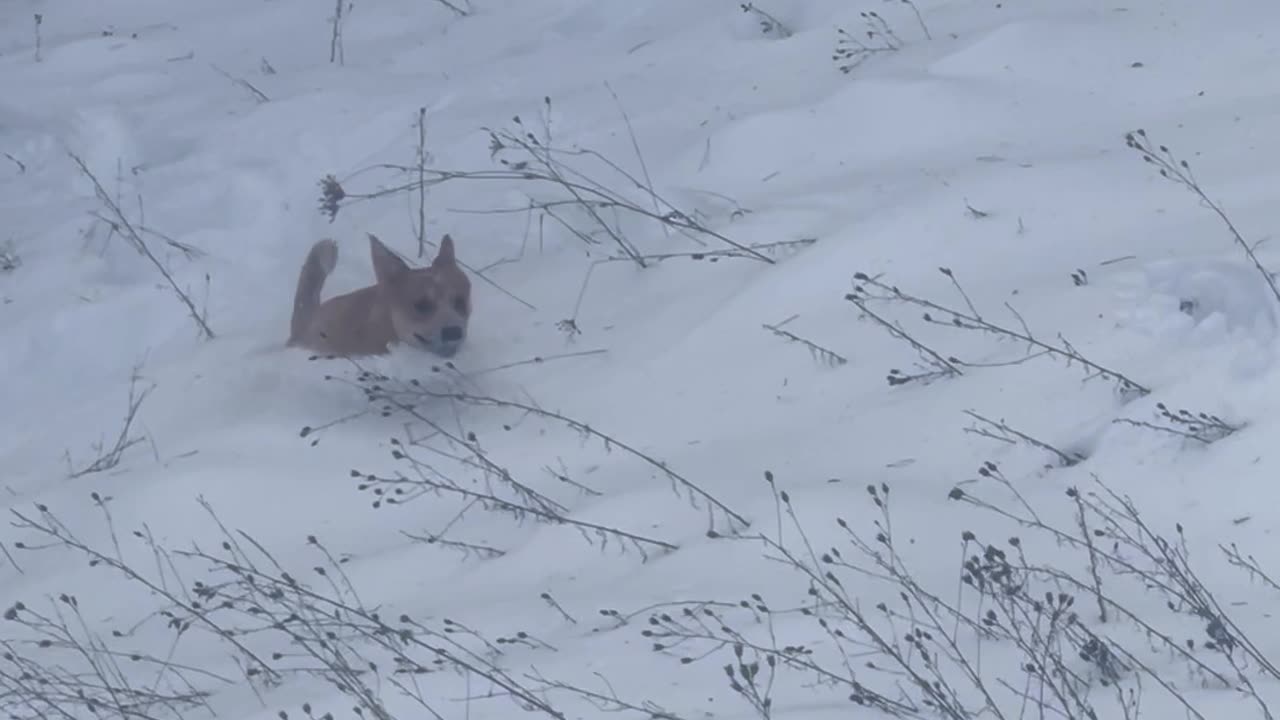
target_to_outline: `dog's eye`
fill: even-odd
[[[423,298],[414,303],[414,310],[421,315],[428,315],[435,311],[435,305],[429,298]]]
[[[461,296],[456,296],[453,301],[453,306],[456,311],[461,314],[466,314],[467,310],[467,303],[465,298]]]

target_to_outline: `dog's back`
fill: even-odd
[[[452,239],[446,235],[431,267],[412,269],[373,236],[369,235],[371,251],[377,281],[374,285],[321,302],[320,297],[326,280],[336,266],[337,246],[333,240],[321,240],[312,247],[301,269],[295,296],[289,345],[308,348],[322,353],[344,356],[383,354],[397,341],[419,346],[444,357],[452,356],[464,340],[471,309],[469,280],[456,263]]]

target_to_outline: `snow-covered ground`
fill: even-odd
[[[871,718],[875,717],[1266,718],[1280,704],[1274,542],[1280,380],[1275,291],[1212,206],[1158,172],[1164,143],[1267,267],[1280,267],[1268,240],[1280,165],[1280,6],[1261,0],[914,0],[758,0],[753,11],[727,0],[449,0],[358,0],[344,7],[335,42],[332,3],[316,0],[6,0],[0,13],[0,493],[10,524],[0,529],[0,706],[12,717],[441,717]],[[418,263],[419,200],[429,244],[450,232],[474,280],[472,335],[452,364],[409,349],[354,364],[283,347],[299,265],[314,240],[333,236],[342,250],[328,295],[372,282],[366,232]],[[492,151],[488,130],[563,150],[551,167],[629,199],[635,211],[584,208],[560,185],[519,178],[519,150]],[[841,73],[838,28],[879,51]],[[422,117],[428,173],[457,170],[462,176],[413,190]],[[348,195],[333,219],[319,211],[321,179],[333,174]],[[1140,127],[1158,157],[1150,164],[1125,139]],[[1159,409],[1216,415],[1187,428]],[[893,384],[885,376],[939,371],[953,375]],[[627,262],[612,232],[650,261]],[[742,681],[738,664],[760,663],[754,684]],[[1075,606],[1054,616],[1061,591]]]

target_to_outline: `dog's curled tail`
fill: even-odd
[[[330,238],[319,241],[312,246],[301,269],[295,295],[291,324],[289,345],[294,345],[305,337],[320,303],[320,297],[325,282],[336,266],[338,250],[336,242]]]

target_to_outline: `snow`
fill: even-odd
[[[994,544],[1019,535],[1034,563],[1088,578],[1081,550],[947,495],[956,486],[1012,510],[1016,499],[977,469],[990,460],[1048,524],[1076,528],[1069,488],[1129,496],[1152,531],[1185,543],[1193,569],[1258,650],[1235,670],[1205,645],[1207,619],[1166,608],[1167,596],[1119,574],[1107,581],[1116,601],[1232,679],[1228,689],[1120,616],[1100,623],[1090,593],[1073,589],[1082,622],[1131,650],[1204,717],[1265,717],[1280,688],[1256,658],[1280,654],[1270,614],[1278,591],[1227,562],[1221,549],[1235,544],[1273,569],[1273,433],[1280,431],[1276,296],[1219,217],[1124,144],[1138,127],[1177,154],[1250,245],[1270,238],[1280,105],[1268,88],[1280,54],[1280,7],[1258,0],[915,1],[914,5],[873,0],[760,0],[791,36],[766,35],[738,2],[473,1],[465,18],[436,1],[354,2],[341,20],[342,63],[329,63],[332,4],[313,0],[222,0],[212,3],[9,0],[0,11],[0,243],[22,261],[0,276],[0,500],[13,524],[0,530],[0,605],[52,613],[62,593],[78,599],[77,637],[227,677],[185,676],[208,696],[199,708],[147,708],[145,717],[267,718],[303,705],[346,718],[353,704],[282,631],[238,635],[282,672],[280,683],[244,682],[241,653],[199,624],[177,638],[154,614],[196,581],[229,580],[184,550],[221,555],[226,533],[323,594],[438,629],[459,622],[502,650],[491,662],[569,718],[602,716],[580,693],[545,687],[540,677],[659,706],[680,719],[758,717],[723,674],[732,652],[705,640],[654,653],[645,608],[666,603],[739,602],[758,592],[775,610],[810,605],[809,581],[756,539],[734,539],[725,513],[691,499],[686,480],[767,535],[808,557],[763,473],[785,491],[814,548],[849,547],[836,517],[871,538],[881,517],[866,486],[890,487],[894,549],[922,585],[948,600],[958,594],[962,531]],[[315,239],[334,236],[342,250],[326,296],[371,283],[366,232],[416,261],[416,191],[345,204],[333,221],[318,211],[319,180],[332,173],[349,193],[371,193],[413,179],[377,165],[414,165],[421,107],[431,168],[492,171],[488,129],[522,127],[560,147],[591,148],[733,243],[771,249],[774,261],[676,257],[638,269],[607,237],[589,246],[550,217],[500,211],[565,197],[561,189],[531,182],[454,179],[426,192],[427,240],[450,232],[473,275],[475,309],[468,342],[452,364],[404,348],[360,366],[440,393],[494,398],[543,411],[438,398],[385,417],[363,397],[353,364],[283,347],[299,263]],[[1152,389],[1137,399],[1067,363],[981,332],[927,325],[909,303],[870,304],[928,346],[967,362],[960,376],[890,387],[888,371],[914,372],[920,356],[845,300],[859,272],[962,312],[968,299],[987,320],[1077,352]],[[386,477],[411,469],[391,454],[433,425],[472,446],[428,438],[413,456],[472,491],[512,495],[476,468],[475,450],[563,508],[567,517],[679,546],[673,553],[610,542],[575,527],[488,512],[446,493],[378,507],[350,471]],[[509,718],[520,712],[506,693],[472,672],[413,675],[439,718]],[[775,718],[882,717],[809,672],[780,669],[770,711]],[[834,642],[804,613],[775,613],[767,624],[725,609],[752,642],[805,645],[840,673]],[[865,10],[885,18],[901,45],[842,74],[831,59],[839,28],[861,32]],[[217,335],[206,340],[160,271],[104,219],[112,217],[70,155],[80,159],[144,235],[149,248]],[[633,216],[619,226],[643,255],[713,253],[725,245]],[[1009,642],[985,641],[980,672],[1002,698],[999,717],[1020,717],[1021,660]],[[1210,444],[1127,422],[1160,424],[1157,405],[1218,415],[1241,430]],[[6,622],[0,642],[45,668],[82,668],[65,643],[37,646],[30,623]],[[350,641],[383,665],[364,676],[392,718],[435,717],[402,692],[369,640]],[[135,368],[145,396],[118,466],[73,477],[119,434]],[[1133,671],[1119,685],[1140,690],[1142,718],[1176,717],[1189,711],[1152,676]],[[1044,449],[982,437],[966,409],[1087,459],[1064,468]],[[895,584],[847,570],[840,582],[866,608],[899,601]],[[0,705],[18,718],[55,716],[18,700],[36,695],[0,660]],[[1129,717],[1087,664],[1067,652],[1101,718]],[[97,562],[22,525],[40,511],[101,556]],[[599,161],[571,159],[645,208],[652,201]],[[310,536],[338,557],[359,599],[312,571],[325,562]],[[860,667],[859,680],[892,696],[920,692],[889,673]],[[497,557],[411,539],[443,531],[445,540],[499,549]],[[123,666],[135,686],[162,687],[157,666]],[[848,361],[837,363],[762,326],[791,332]],[[91,717],[89,707],[65,697],[59,717]],[[1280,267],[1270,244],[1255,246],[1263,266]],[[112,563],[138,569],[154,587],[126,578]],[[495,643],[523,630],[538,642]],[[639,614],[621,626],[601,610]],[[262,622],[228,612],[227,626]],[[166,237],[199,251],[187,259]]]

